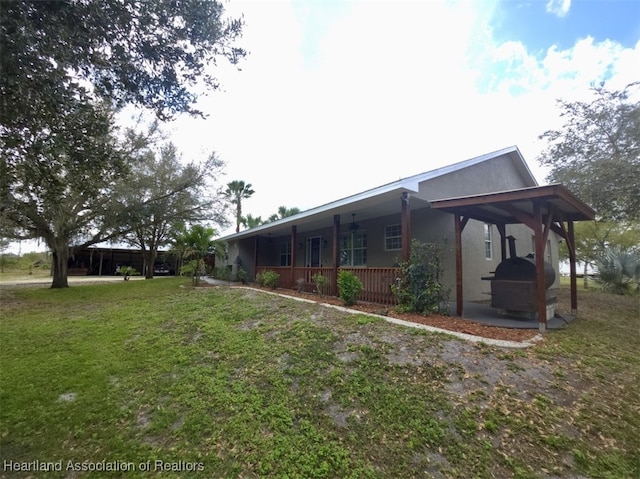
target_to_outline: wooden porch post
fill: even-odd
[[[340,215],[336,213],[333,217],[333,229],[332,233],[333,239],[333,249],[332,253],[333,261],[333,271],[331,285],[331,294],[337,296],[338,292],[337,283],[338,272],[340,261],[340,246],[339,242],[340,238]]]
[[[544,333],[547,328],[546,299],[544,253],[545,246],[544,235],[542,228],[543,224],[541,203],[534,201],[534,221],[532,226],[535,226],[534,232],[535,252],[536,280],[536,301],[538,313],[539,331]]]
[[[496,224],[496,226],[499,232],[501,239],[500,243],[501,249],[501,261],[503,262],[507,259],[506,254],[506,226],[503,222],[503,224]]]
[[[567,247],[569,251],[570,269],[570,283],[571,305],[571,312],[572,316],[577,316],[577,287],[576,266],[575,243],[575,239],[574,222],[569,220],[568,224]]]
[[[404,262],[408,262],[410,257],[411,232],[410,227],[410,218],[409,195],[406,191],[401,196],[401,224],[402,246],[402,259]]]

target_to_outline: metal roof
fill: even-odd
[[[506,155],[511,157],[524,178],[528,178],[533,186],[537,184],[534,178],[517,146],[512,146],[453,164],[394,181],[302,212],[292,216],[225,236],[220,239],[228,241],[249,237],[259,234],[276,233],[290,230],[290,226],[296,224],[299,232],[327,226],[326,217],[336,214],[345,215],[349,217],[354,213],[358,214],[357,220],[361,221],[373,216],[381,216],[395,212],[397,208],[397,199],[402,192],[418,192],[420,183],[435,178],[479,164],[491,159]],[[413,200],[410,208],[418,208],[427,206],[426,202]]]

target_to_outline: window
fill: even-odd
[[[391,225],[385,226],[385,251],[400,250],[402,247],[402,229],[401,224]]]
[[[366,266],[367,260],[367,234],[363,231],[356,231],[341,235],[340,242],[340,266]]]
[[[484,227],[484,232],[485,254],[485,259],[489,260],[493,259],[493,255],[492,250],[493,252],[492,241],[492,225],[485,222]]]
[[[281,242],[280,245],[280,266],[291,266],[291,242]]]

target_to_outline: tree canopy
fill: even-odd
[[[3,104],[0,119],[2,126],[31,126],[55,118],[70,98],[74,98],[79,92],[110,100],[115,108],[134,103],[153,110],[163,120],[179,112],[195,113],[194,105],[200,81],[212,89],[219,85],[208,69],[222,56],[234,64],[247,53],[232,43],[242,34],[243,19],[225,19],[222,3],[212,0],[179,1],[173,0],[140,1],[136,0],[107,0],[95,1],[52,0],[28,1],[23,0],[0,3],[2,22],[0,28],[2,81],[0,87]]]
[[[539,137],[549,143],[538,159],[541,164],[550,167],[547,181],[562,183],[583,200],[595,209],[599,219],[618,221],[640,221],[640,102],[632,100],[632,93],[638,93],[639,83],[635,83],[620,91],[610,91],[601,86],[592,88],[593,98],[591,102],[558,100],[565,123],[561,129],[547,131]]]
[[[285,206],[278,206],[278,212],[273,214],[268,218],[268,222],[272,222],[288,217],[293,216],[301,212],[299,208],[295,207],[289,208]]]
[[[149,1],[125,0],[79,1],[69,0],[0,2],[0,163],[0,211],[3,221],[2,231],[16,238],[43,238],[54,254],[54,287],[67,287],[66,262],[74,247],[81,247],[111,238],[127,223],[115,213],[124,211],[115,203],[114,186],[128,175],[137,144],[119,141],[112,112],[128,104],[150,109],[163,121],[179,113],[200,114],[194,105],[199,93],[219,86],[211,70],[218,58],[225,58],[234,64],[245,55],[244,50],[233,45],[241,34],[243,19],[225,19],[222,3],[214,0],[167,0]]]
[[[132,166],[132,172],[118,187],[116,194],[120,203],[127,211],[124,237],[126,241],[142,250],[147,267],[146,278],[153,278],[153,267],[159,248],[167,245],[171,240],[171,232],[184,224],[202,221],[211,221],[221,224],[225,223],[224,206],[212,190],[213,186],[210,180],[215,180],[222,172],[224,164],[212,153],[206,162],[183,164],[180,160],[180,154],[172,143],[163,144],[157,151],[147,151],[140,161]]]
[[[114,208],[113,188],[127,173],[128,167],[112,133],[112,118],[108,112],[90,105],[76,104],[74,109],[67,111],[49,131],[30,138],[29,142],[16,148],[0,148],[0,156],[4,173],[1,184],[3,217],[12,225],[11,237],[19,239],[42,238],[53,253],[54,276],[53,287],[67,287],[66,271],[70,245],[87,246],[113,237],[119,208]]]

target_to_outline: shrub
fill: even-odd
[[[448,305],[449,289],[442,284],[441,279],[444,271],[441,256],[445,249],[446,242],[432,243],[423,243],[413,239],[411,246],[411,251],[409,261],[400,264],[400,275],[397,284],[392,285],[392,291],[396,298],[399,310],[403,312],[415,312],[426,315],[433,313],[448,314]]]
[[[231,272],[229,268],[225,266],[221,267],[216,267],[213,272],[212,275],[214,278],[227,281],[230,280],[231,276]]]
[[[356,304],[358,295],[363,290],[363,286],[360,280],[356,275],[349,271],[341,270],[338,275],[338,284],[339,296],[347,306]]]
[[[321,297],[328,293],[330,286],[329,279],[322,275],[323,274],[313,274],[312,279],[316,286],[318,292]]]
[[[247,279],[248,275],[245,269],[241,267],[239,267],[236,273],[236,281],[243,283],[241,284],[246,284]]]
[[[630,249],[617,248],[613,247],[606,249],[604,253],[596,263],[599,273],[597,280],[602,290],[606,292],[623,295],[628,294],[638,294],[640,291],[640,255],[636,252]]]
[[[131,266],[122,266],[118,268],[120,269],[116,269],[116,275],[131,276],[136,276],[141,275],[141,273]]]
[[[269,270],[262,273],[261,277],[262,285],[269,287],[272,289],[277,289],[280,275],[273,271]]]

